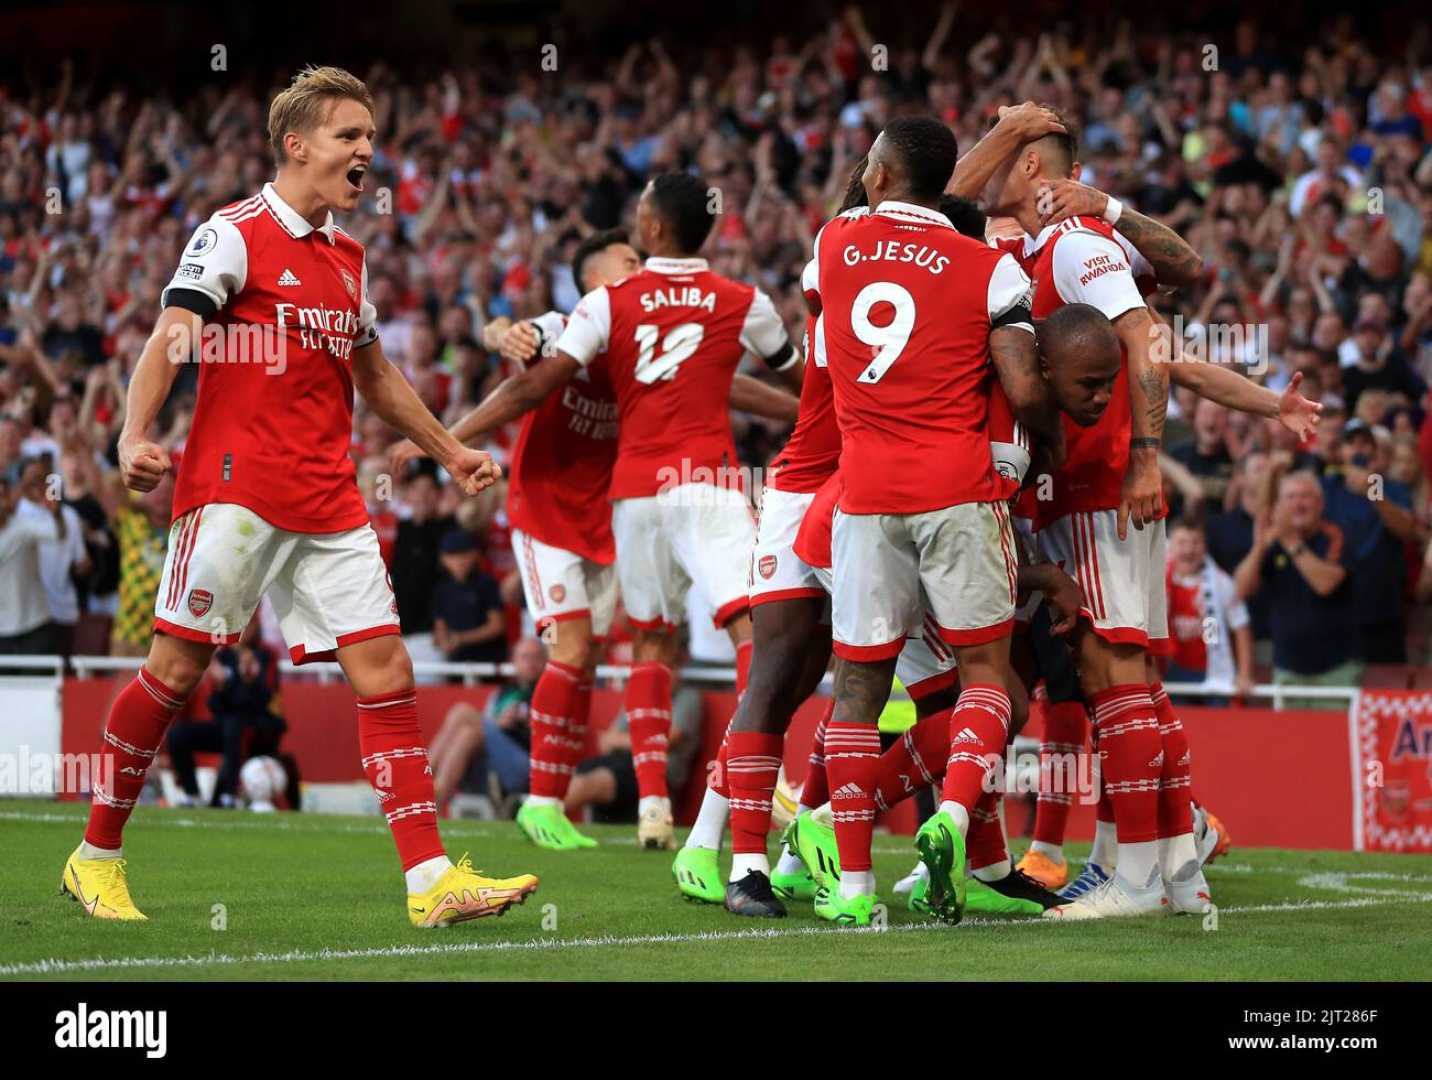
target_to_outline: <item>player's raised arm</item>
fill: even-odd
[[[1066,129],[1053,111],[1029,101],[1017,106],[1000,107],[998,123],[958,161],[946,192],[970,200],[977,199],[992,176],[1000,170],[1023,145],[1053,132],[1061,132]]]
[[[1194,284],[1202,273],[1203,260],[1194,249],[1172,229],[1124,205],[1104,192],[1069,178],[1054,180],[1047,189],[1048,211],[1044,224],[1052,224],[1076,215],[1088,215],[1107,221],[1150,263],[1160,284],[1178,286]]]

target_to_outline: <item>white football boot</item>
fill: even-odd
[[[1094,919],[1150,916],[1166,914],[1169,906],[1161,877],[1156,877],[1150,885],[1142,888],[1132,885],[1117,872],[1106,881],[1074,901],[1046,910],[1042,917],[1072,921]]]

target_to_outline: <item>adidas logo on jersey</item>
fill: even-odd
[[[831,794],[831,801],[850,799],[863,799],[867,797],[865,792],[854,782],[849,782],[844,785]]]
[[[289,269],[286,268],[277,280],[277,286],[300,286],[302,281]]]
[[[958,745],[964,743],[982,743],[981,738],[970,728],[966,726],[951,742],[951,746]]]

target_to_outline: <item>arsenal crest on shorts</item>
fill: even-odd
[[[553,584],[549,590],[549,595],[552,602],[558,604],[563,602],[566,594],[564,585],[560,584]]]
[[[777,556],[769,554],[761,557],[758,561],[757,566],[758,571],[763,579],[770,579],[773,575],[777,566]]]
[[[209,611],[213,602],[213,593],[207,590],[195,588],[191,590],[188,596],[188,607],[192,615],[197,618],[201,617]]]
[[[344,268],[340,268],[340,273],[344,282],[347,291],[351,299],[357,300],[357,284],[351,272]]]

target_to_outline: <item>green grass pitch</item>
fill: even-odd
[[[76,905],[56,896],[63,862],[78,841],[87,807],[15,799],[0,802],[0,833],[5,839],[5,870],[0,876],[0,980],[121,980],[454,979],[533,980],[1106,980],[1428,980],[1432,944],[1432,861],[1430,857],[1238,849],[1208,870],[1217,914],[1094,924],[1059,924],[1037,919],[969,919],[957,928],[940,927],[892,902],[885,931],[838,930],[816,920],[809,904],[797,904],[783,921],[744,920],[679,898],[669,873],[670,855],[637,851],[632,827],[592,828],[602,847],[561,855],[535,850],[510,822],[445,822],[443,836],[454,857],[470,850],[475,865],[494,873],[536,872],[543,882],[535,897],[503,918],[479,920],[443,931],[417,931],[407,924],[401,879],[386,828],[378,819],[140,808],[125,839],[132,893],[150,923],[120,924],[87,919]],[[908,837],[876,836],[876,870],[884,894],[914,863]]]

